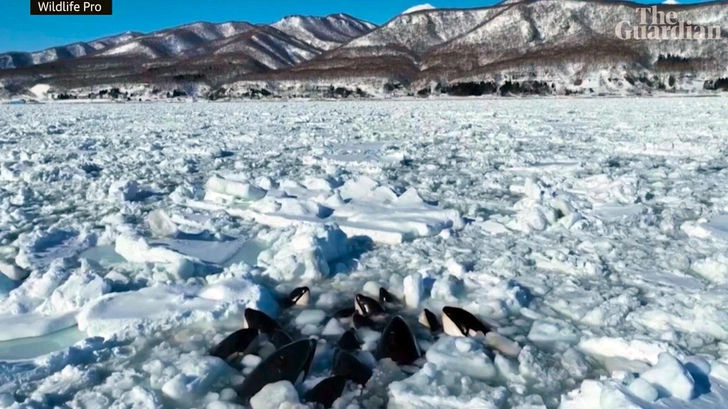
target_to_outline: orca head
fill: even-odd
[[[343,394],[348,380],[345,376],[336,375],[323,380],[303,395],[303,401],[320,405],[327,409],[331,408],[336,400]]]
[[[363,386],[368,382],[372,375],[372,370],[347,351],[339,350],[335,353],[333,365],[332,374],[335,375],[343,376],[352,381]]]
[[[219,357],[224,360],[229,361],[239,355],[243,355],[257,345],[259,338],[259,333],[256,329],[245,328],[234,332],[210,349],[210,355]]]
[[[250,308],[246,308],[244,315],[246,327],[257,330],[262,333],[270,335],[280,328],[277,322],[263,312]]]
[[[253,370],[244,380],[242,384],[234,388],[241,403],[246,404],[252,396],[259,392],[265,385],[285,380],[294,384],[305,378],[308,374],[312,362],[316,347],[316,341],[312,339],[305,339],[290,343],[279,349],[274,352],[258,365]]]
[[[459,325],[463,322],[457,319],[457,314],[453,312],[452,307],[444,307],[441,318],[442,322],[443,331],[448,335],[456,337],[462,337],[467,336],[467,330]]]
[[[409,365],[421,357],[421,355],[418,344],[409,326],[399,314],[390,319],[386,326],[378,343],[375,356],[379,359],[390,358],[395,362],[402,365]]]
[[[456,307],[447,306],[442,308],[442,323],[444,332],[449,335],[454,336],[476,336],[479,332],[484,335],[491,330],[472,314],[466,310]]]
[[[305,287],[299,287],[293,290],[288,296],[287,302],[288,300],[289,305],[296,306],[308,306],[310,299],[310,291],[309,287],[303,286]]]
[[[375,315],[383,313],[384,309],[380,303],[376,300],[370,297],[366,296],[362,294],[356,294],[355,299],[355,307],[357,312],[361,315],[369,317]]]
[[[381,287],[379,291],[379,302],[382,304],[401,304],[400,300],[385,288]]]
[[[337,342],[337,347],[344,351],[351,352],[355,351],[360,349],[362,344],[356,333],[354,329],[349,329],[341,336]]]
[[[441,327],[436,315],[428,309],[424,309],[419,316],[418,320],[423,326],[427,328],[432,332],[436,332],[441,330]]]

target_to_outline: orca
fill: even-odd
[[[242,384],[234,388],[238,396],[240,403],[245,404],[266,385],[268,384],[286,380],[294,384],[304,379],[308,375],[315,351],[316,347],[316,341],[312,339],[306,339],[293,342],[277,350],[256,367],[253,370],[244,380]]]
[[[337,347],[344,351],[351,352],[358,351],[361,347],[361,342],[359,338],[358,338],[354,329],[349,329],[341,336],[337,342]]]
[[[336,375],[325,379],[320,382],[310,390],[303,395],[303,401],[311,403],[315,403],[324,407],[324,409],[328,409],[332,407],[335,401],[343,394],[348,380],[345,376]]]
[[[332,374],[335,375],[343,376],[352,381],[363,386],[368,382],[372,375],[372,370],[347,351],[339,350],[335,353]]]
[[[371,328],[376,329],[377,325],[372,319],[366,316],[356,313],[352,316],[352,323],[354,328],[358,329],[365,328]]]
[[[385,311],[381,304],[376,300],[370,297],[360,294],[356,294],[355,299],[355,304],[354,306],[357,312],[361,315],[369,317],[381,314],[385,312]]]
[[[401,316],[397,315],[390,319],[386,326],[378,343],[375,355],[377,359],[389,358],[401,365],[409,365],[420,358],[421,354],[416,340],[409,326]]]
[[[259,333],[256,329],[245,328],[234,332],[210,349],[210,355],[215,356],[227,361],[233,360],[239,355],[243,355],[249,350],[257,344]]]
[[[245,323],[247,328],[255,329],[262,333],[269,335],[272,335],[276,330],[281,329],[278,323],[266,314],[258,310],[247,307],[244,313]]]
[[[492,330],[471,313],[461,308],[447,306],[442,308],[442,324],[444,332],[449,335],[462,337],[469,336],[474,336],[481,332],[484,335]]]
[[[346,307],[336,311],[334,314],[334,317],[339,318],[346,318],[350,317],[356,313],[356,308],[354,307]]]
[[[274,331],[272,335],[269,336],[269,341],[278,349],[294,341],[287,333],[279,329]]]
[[[393,304],[397,305],[401,304],[401,301],[389,291],[382,287],[381,287],[379,291],[379,301],[382,305],[387,304]]]
[[[296,306],[308,306],[310,299],[310,291],[309,287],[304,286],[293,289],[288,296],[281,301],[281,306],[285,308]]]
[[[424,327],[428,328],[432,333],[437,332],[442,329],[436,315],[428,309],[424,309],[419,317],[419,321]]]

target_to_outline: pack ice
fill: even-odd
[[[343,388],[329,404],[336,408],[641,409],[714,409],[728,407],[728,234],[728,201],[722,193],[728,182],[726,108],[723,98],[536,99],[158,104],[0,105],[0,408],[311,408],[312,391],[340,362],[338,340],[354,328],[356,366]],[[228,361],[210,353],[233,333],[251,325],[244,315],[251,308],[270,316],[292,340],[315,339],[308,376],[267,383],[246,402],[237,393],[277,349],[272,334]],[[381,356],[384,326],[396,314],[410,327],[420,358],[406,364]],[[357,294],[382,303],[363,319],[358,316],[353,300]],[[446,305],[469,312],[484,331],[473,331],[469,316],[444,316]],[[309,288],[292,302],[291,290]]]

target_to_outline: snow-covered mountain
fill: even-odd
[[[229,52],[245,52],[249,47],[267,49],[263,54],[278,54],[274,58],[292,64],[305,60],[369,32],[377,26],[344,14],[336,14],[323,17],[290,16],[270,25],[256,25],[245,22],[210,23],[206,22],[199,22],[145,34],[134,32],[127,32],[116,36],[106,37],[86,43],[76,43],[31,53],[11,52],[0,54],[0,69],[19,68],[87,56],[100,57],[105,61],[110,57],[124,57],[149,60],[171,58],[199,57],[203,51],[216,55]],[[279,69],[282,64],[269,61],[264,65]],[[237,41],[257,43],[248,45],[238,44]],[[247,36],[239,35],[255,29]]]
[[[202,46],[207,43],[231,37],[251,29],[253,25],[243,22],[231,22],[219,24],[215,24],[204,22],[199,22],[177,27],[152,33],[147,35],[137,37],[133,39],[102,50],[98,55],[103,56],[126,56],[143,57],[151,59],[165,57],[172,57],[184,55],[188,51]]]
[[[271,25],[275,28],[293,37],[304,41],[313,46],[327,51],[337,47],[353,39],[368,33],[373,30],[376,26],[372,24],[345,14],[335,14],[323,18],[306,16],[289,16]]]
[[[419,11],[435,9],[435,7],[428,3],[427,3],[419,5],[413,6],[407,9],[400,14],[406,14],[413,13]]]
[[[582,0],[538,0],[502,2],[492,7],[478,9],[431,9],[398,15],[384,25],[330,52],[286,70],[251,76],[251,80],[274,80],[296,78],[307,81],[336,80],[345,78],[347,83],[354,84],[359,80],[399,83],[410,90],[427,92],[434,84],[444,87],[460,83],[486,83],[486,88],[496,89],[507,82],[536,84],[540,87],[583,90],[615,87],[636,88],[674,88],[693,86],[693,78],[711,82],[728,76],[728,44],[726,40],[699,40],[690,39],[654,41],[625,41],[618,38],[614,31],[623,20],[637,26],[636,7],[646,7],[635,3]],[[680,20],[689,21],[695,26],[720,26],[722,34],[728,33],[728,9],[722,2],[704,4],[659,6],[677,12]]]
[[[126,32],[121,34],[102,38],[88,42],[79,42],[63,46],[59,46],[36,52],[10,52],[0,54],[0,69],[6,69],[19,68],[62,60],[82,57],[129,41],[143,34],[136,32]]]
[[[310,59],[320,54],[322,50],[306,42],[285,33],[271,26],[254,26],[240,34],[217,41],[211,42],[193,50],[189,51],[185,54],[197,56],[202,59],[208,57],[236,55],[245,55],[258,61],[270,69],[278,69],[291,66]]]
[[[0,71],[0,82],[23,75],[21,84],[45,82],[68,88],[104,83],[185,84],[192,82],[217,90],[248,89],[259,86],[274,89],[329,88],[340,83],[344,88],[397,89],[419,94],[461,87],[465,93],[509,92],[511,86],[530,92],[576,92],[672,90],[728,88],[728,43],[725,39],[713,40],[679,39],[624,41],[615,32],[621,23],[638,24],[637,8],[646,6],[634,3],[593,0],[507,0],[490,7],[471,9],[440,9],[417,6],[378,27],[344,14],[321,17],[290,16],[270,25],[198,23],[134,37],[126,41],[101,46],[100,50],[83,58],[67,59],[63,71],[46,64],[24,69]],[[677,11],[679,20],[690,21],[693,26],[719,27],[724,37],[728,31],[728,8],[722,2],[686,5],[659,5],[662,10]]]

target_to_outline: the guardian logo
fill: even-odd
[[[623,21],[619,22],[615,27],[615,35],[622,40],[651,40],[655,41],[668,40],[718,40],[722,39],[721,26],[709,26],[693,25],[690,20],[682,20],[676,11],[659,11],[657,6],[638,8],[635,10],[638,17],[637,22]]]

